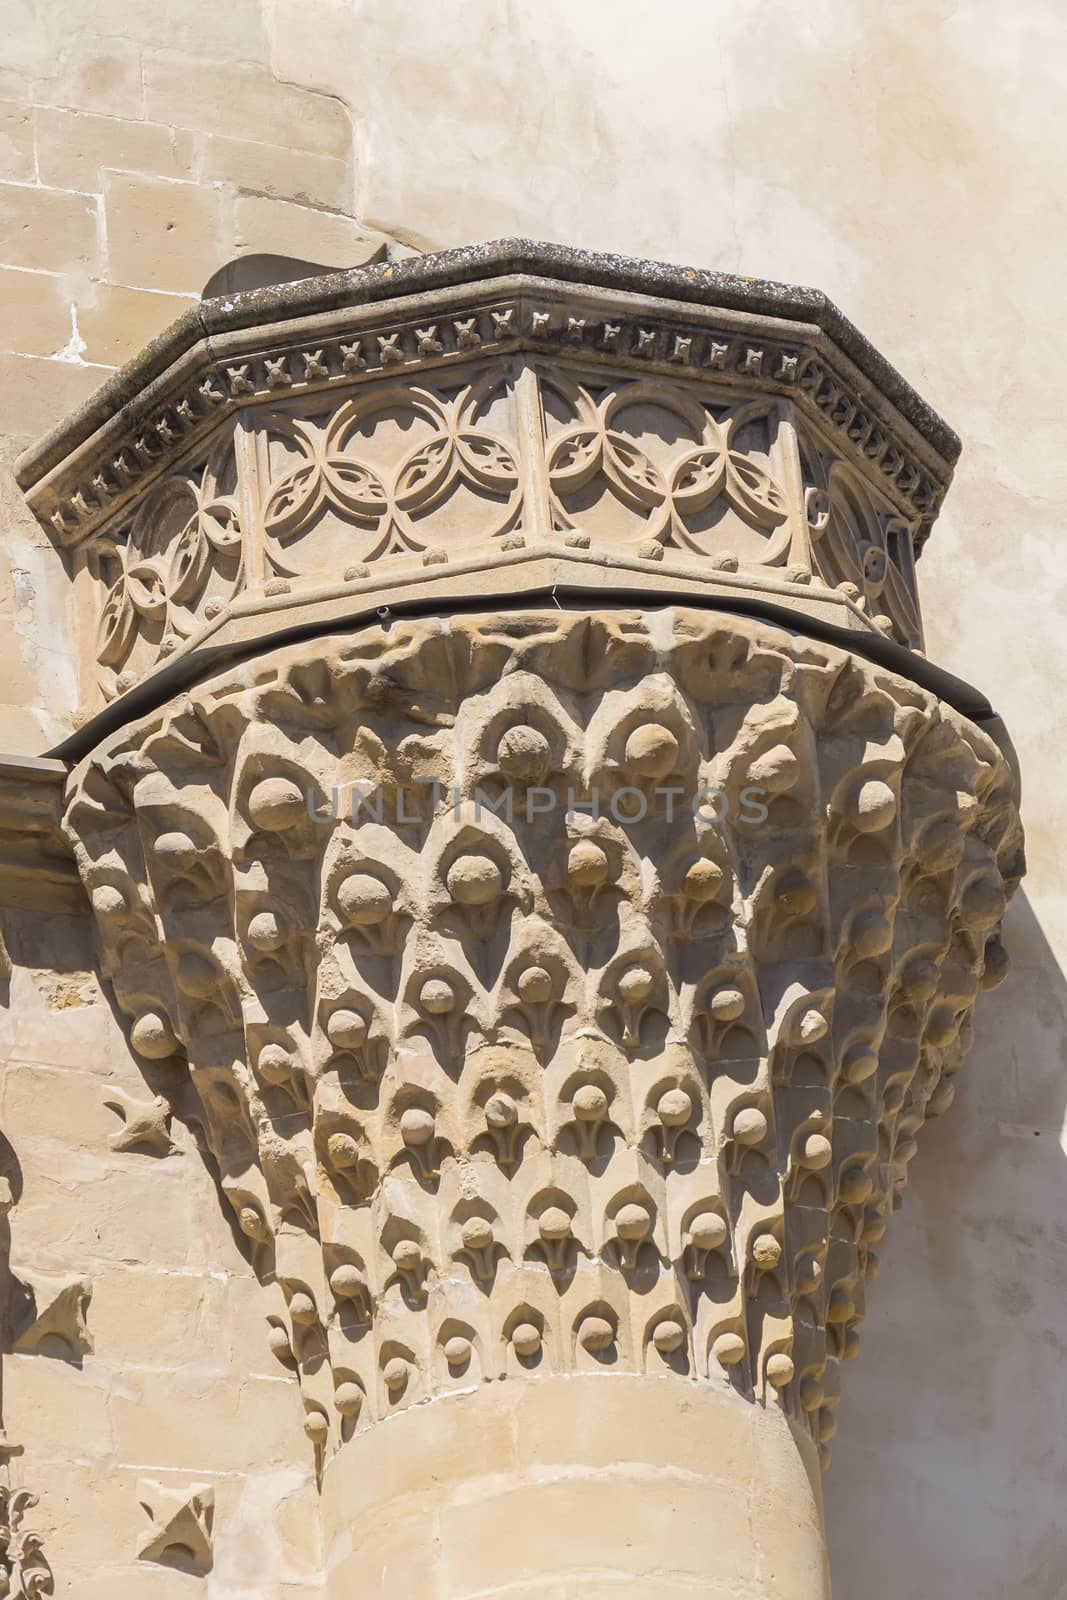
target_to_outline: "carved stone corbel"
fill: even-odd
[[[260,1273],[281,1283],[288,1307],[284,1354],[303,1378],[309,1435],[323,1449],[465,1373],[505,1374],[515,1329],[538,1328],[546,1370],[581,1370],[594,1326],[620,1367],[728,1378],[753,1398],[770,1392],[825,1445],[839,1393],[838,1366],[855,1354],[874,1257],[927,1117],[947,1108],[966,1046],[975,995],[1005,970],[998,925],[1021,863],[1011,774],[995,744],[933,697],[840,651],[759,624],[683,610],[610,617],[557,613],[421,622],[277,651],[254,672],[218,679],[112,739],[79,772],[66,818],[100,927],[102,958],[137,1051],[190,1074],[222,1182]],[[417,813],[399,803],[413,761],[439,785]],[[500,787],[518,749],[538,793]]]
[[[1005,974],[1000,919],[1023,866],[1015,777],[981,698],[924,661],[912,560],[951,472],[952,434],[819,297],[631,264],[501,245],[482,273],[461,253],[407,267],[387,291],[372,270],[294,330],[292,297],[257,298],[258,323],[191,349],[152,393],[199,379],[151,448],[120,442],[134,415],[41,448],[33,499],[102,580],[103,689],[113,702],[81,735],[63,823],[99,929],[100,960],[135,1052],[189,1085],[224,1193],[268,1298],[270,1348],[297,1380],[333,1533],[345,1524],[345,1483],[373,1481],[378,1424],[395,1418],[427,1468],[413,1488],[427,1549],[439,1549],[448,1476],[430,1465],[433,1401],[453,1396],[470,1443],[449,1470],[467,1473],[497,1412],[566,1382],[594,1421],[632,1391],[598,1382],[627,1374],[680,1438],[697,1412],[708,1419],[708,1482],[715,1480],[716,1417],[739,1416],[780,1464],[781,1525],[752,1534],[746,1488],[721,1498],[751,1563],[728,1576],[711,1549],[685,1580],[755,1585],[765,1536],[779,1555],[819,1501],[804,1473],[832,1438],[844,1364],[855,1355],[879,1245],[928,1119],[949,1107],[979,994]],[[509,1544],[492,1582],[551,1581],[587,1567],[577,1535],[535,1571]],[[495,1481],[548,1495],[514,1417]],[[364,1544],[346,1527],[335,1592],[374,1569],[378,1523],[368,1511]],[[775,1599],[825,1592],[818,1535]],[[84,513],[71,489],[104,446],[120,461]]]

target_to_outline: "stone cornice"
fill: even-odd
[[[75,545],[106,525],[146,486],[214,432],[227,416],[285,396],[356,387],[386,375],[435,372],[481,353],[529,352],[672,376],[703,373],[737,393],[788,393],[811,418],[830,429],[844,451],[864,472],[871,468],[902,514],[914,519],[917,545],[927,536],[960,449],[956,436],[824,296],[815,291],[550,246],[505,241],[208,301],[181,319],[68,421],[19,459],[17,477],[36,513],[64,545]]]
[[[73,415],[22,456],[17,468],[20,486],[30,488],[125,405],[150,387],[169,367],[205,341],[248,328],[321,315],[483,282],[489,278],[530,277],[600,287],[812,326],[853,363],[858,373],[886,397],[950,468],[961,450],[958,436],[823,293],[812,288],[522,239],[503,239],[320,276],[264,289],[210,299],[182,315]]]

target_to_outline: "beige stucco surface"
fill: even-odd
[[[243,248],[280,250],[332,263],[357,261],[381,233],[418,249],[518,233],[817,285],[831,295],[962,433],[965,455],[920,571],[930,656],[986,691],[1013,733],[1023,770],[1031,874],[1007,922],[1015,972],[979,1009],[977,1040],[951,1117],[929,1132],[871,1299],[862,1357],[851,1370],[825,1490],[835,1593],[845,1600],[1059,1597],[1067,1547],[1061,1508],[1067,1441],[1060,1395],[1067,1279],[1065,1097],[1067,910],[1064,903],[1059,541],[1065,467],[1057,423],[1067,341],[1056,299],[1065,232],[1059,116],[1067,67],[1067,18],[1051,0],[1019,5],[680,3],[654,10],[622,0],[350,4],[345,0],[181,0],[142,9],[91,0],[42,5],[6,0],[0,82],[0,421],[5,459],[70,409],[183,307],[212,271]],[[114,1118],[95,1097],[94,1072],[140,1081],[106,1010],[80,980],[57,987],[33,934],[12,948],[20,1019],[8,1036],[4,1128],[22,1167],[22,1197],[12,1219],[12,1259],[51,1252],[55,1269],[144,1274],[143,1330],[106,1314],[106,1288],[96,1290],[97,1346],[81,1372],[15,1355],[5,1375],[6,1428],[27,1438],[46,1428],[36,1480],[46,1530],[64,1496],[117,1494],[116,1462],[139,1476],[172,1382],[161,1358],[187,1293],[189,1383],[225,1399],[205,1403],[203,1426],[232,1444],[225,1406],[284,1424],[280,1407],[260,1408],[257,1386],[279,1387],[255,1311],[241,1309],[252,1276],[236,1253],[195,1149],[157,1163],[106,1155]],[[74,699],[59,562],[4,474],[2,745],[40,752],[65,731]],[[250,1454],[215,1454],[220,1524],[226,1492],[257,1526],[256,1506],[282,1503],[268,1579],[295,1594],[314,1556],[302,1548],[299,1483],[263,1423]],[[100,1597],[185,1594],[184,1576],[136,1565],[126,1550],[123,1569],[97,1579]],[[274,1593],[218,1550],[213,1595]],[[194,1426],[154,1475],[207,1471]],[[82,1142],[105,1151],[106,1175],[79,1182]],[[180,1161],[172,1208],[141,1200]],[[92,1594],[88,1578],[64,1590],[62,1540],[53,1540],[58,1593]],[[83,972],[92,958],[72,932],[63,968]],[[67,1074],[54,1117],[45,1115],[56,1073]],[[91,1545],[70,1555],[90,1567],[104,1555]],[[93,1423],[76,1424],[78,1406],[101,1407]]]

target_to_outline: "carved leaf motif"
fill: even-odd
[[[726,464],[724,453],[717,447],[701,447],[682,457],[675,467],[671,485],[671,495],[675,505],[683,515],[705,510],[721,491]]]
[[[387,490],[378,477],[367,467],[347,457],[328,457],[324,465],[325,482],[335,495],[339,504],[357,515],[368,518],[382,517],[387,513],[389,501]]]
[[[26,1490],[13,1490],[0,1487],[0,1596],[7,1600],[35,1600],[54,1593],[54,1579],[39,1536],[23,1527],[24,1514],[38,1504],[38,1497]]]
[[[452,464],[453,446],[450,437],[439,437],[421,446],[401,465],[396,478],[396,503],[406,511],[427,503],[446,481]]]
[[[778,485],[752,461],[732,450],[728,457],[728,494],[740,510],[748,512],[758,523],[772,526],[786,516],[788,507],[784,495]]]
[[[314,460],[305,460],[272,485],[264,501],[263,516],[265,527],[272,536],[283,541],[296,535],[302,528],[312,512],[318,506],[322,489],[322,472],[320,464]]]
[[[518,477],[516,463],[511,453],[501,441],[487,434],[465,431],[457,435],[456,445],[458,457],[472,480],[491,489],[503,490],[515,487]]]

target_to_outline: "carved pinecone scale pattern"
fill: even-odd
[[[617,1368],[728,1384],[807,1421],[823,1446],[833,1431],[841,1362],[854,1355],[875,1253],[926,1117],[946,1109],[967,1044],[975,994],[1004,974],[999,921],[1023,863],[1012,775],[990,739],[924,690],[853,656],[758,623],[672,609],[591,616],[565,611],[417,621],[286,649],[232,671],[113,739],[75,775],[66,821],[99,925],[104,969],[147,1071],[187,1088],[258,1274],[272,1287],[271,1348],[300,1375],[309,1437],[325,1452],[398,1406],[506,1374]],[[351,784],[368,793],[355,822],[348,815]],[[597,795],[601,816],[567,808]],[[693,817],[692,795],[717,791]]]

